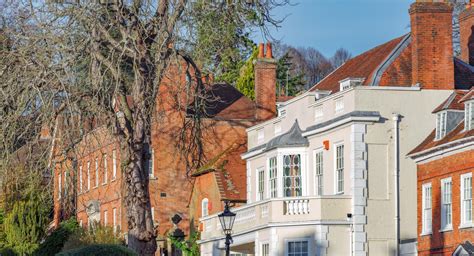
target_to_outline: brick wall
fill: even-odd
[[[459,16],[460,31],[461,59],[465,62],[471,64],[469,65],[474,65],[474,35],[473,31],[474,27],[474,7],[469,7],[461,12]],[[470,43],[468,42],[473,41]]]
[[[418,234],[421,234],[422,228],[422,185],[431,182],[432,190],[432,235],[418,236],[418,249],[419,255],[429,255],[430,253],[440,255],[451,255],[458,245],[467,240],[474,241],[474,228],[459,229],[460,221],[460,175],[474,172],[474,151],[471,150],[442,158],[418,165],[418,181],[417,188],[418,198],[417,202],[418,208],[417,215],[418,213]],[[441,224],[441,180],[449,177],[452,179],[452,219],[453,231],[440,232]]]
[[[442,2],[418,1],[412,4],[409,11],[411,19],[412,49],[412,83],[420,83],[422,88],[427,89],[454,89],[454,70],[453,59],[452,36],[452,8],[449,4]]]

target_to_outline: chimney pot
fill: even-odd
[[[269,58],[271,58],[269,59],[273,58],[272,53],[272,48],[271,43],[267,42],[266,47],[266,56],[264,57]]]
[[[258,58],[263,58],[264,56],[264,44],[262,43],[259,44],[258,54]]]

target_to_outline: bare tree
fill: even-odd
[[[337,68],[343,64],[348,60],[351,58],[351,54],[345,49],[343,48],[339,48],[331,59],[332,65],[335,67],[333,68]]]
[[[147,172],[144,167],[147,159],[146,144],[150,142],[151,132],[150,126],[163,77],[170,66],[177,67],[188,79],[178,79],[175,86],[186,86],[193,97],[198,97],[203,81],[198,68],[186,50],[192,36],[189,21],[192,14],[192,4],[187,0],[134,1],[110,0],[78,0],[36,1],[32,0],[2,7],[3,22],[0,79],[1,94],[0,102],[3,143],[1,149],[11,153],[21,144],[20,139],[27,140],[37,134],[40,127],[46,124],[53,128],[63,127],[60,152],[65,160],[70,158],[75,145],[80,142],[88,131],[86,124],[101,125],[112,129],[120,142],[122,167],[124,179],[125,203],[128,228],[128,246],[141,255],[154,255],[156,243],[151,214]],[[270,15],[270,10],[288,1],[223,1],[209,2],[216,12],[229,5],[242,14],[252,18],[247,25],[262,27],[265,32],[267,24],[278,24]],[[17,129],[22,126],[17,120],[22,118],[35,119],[24,129]]]

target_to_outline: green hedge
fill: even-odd
[[[66,251],[56,254],[56,256],[137,256],[137,254],[131,250],[123,246],[119,245],[91,245],[72,250]]]
[[[75,219],[70,219],[60,223],[59,227],[55,230],[42,242],[37,250],[32,254],[35,256],[47,256],[54,255],[59,252],[60,252],[66,242],[72,233],[79,229],[79,225]]]

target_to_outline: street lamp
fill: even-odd
[[[225,206],[224,211],[220,214],[218,216],[223,230],[226,237],[225,245],[226,247],[226,256],[230,256],[230,244],[232,243],[232,239],[231,234],[232,229],[236,215],[236,214],[230,211],[229,206],[229,201],[225,201]]]

